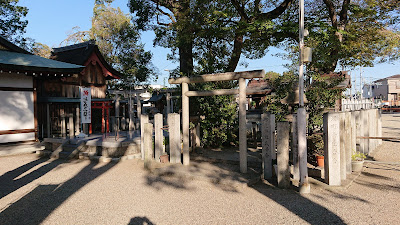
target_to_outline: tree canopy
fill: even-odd
[[[28,11],[28,7],[19,6],[18,4],[19,0],[2,0],[0,3],[0,35],[4,36],[10,41],[23,47],[26,43],[27,39],[23,37],[28,21],[23,19],[27,15]]]
[[[144,82],[149,79],[155,77],[155,70],[151,62],[152,54],[149,52],[144,50],[144,45],[140,43],[140,35],[136,28],[132,23],[129,15],[124,14],[120,8],[114,8],[110,6],[111,0],[107,1],[96,1],[93,11],[92,26],[89,31],[80,31],[79,27],[74,27],[71,33],[63,43],[77,43],[89,40],[94,40],[107,61],[117,69],[127,76],[120,82],[115,85],[128,85],[128,84]]]
[[[154,30],[156,37],[153,44],[172,49],[170,58],[179,61],[181,75],[190,75],[194,73],[206,73],[232,71],[236,69],[242,55],[251,58],[259,58],[264,56],[269,46],[274,45],[287,37],[279,34],[278,23],[274,21],[281,16],[290,5],[293,0],[286,0],[282,2],[272,1],[262,1],[258,0],[252,1],[224,0],[220,1],[204,0],[163,1],[149,0],[130,0],[129,5],[135,21],[142,30]]]

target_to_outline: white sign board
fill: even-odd
[[[85,88],[81,87],[81,123],[91,123],[91,88]]]

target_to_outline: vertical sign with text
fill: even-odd
[[[81,87],[81,123],[91,123],[91,88],[85,88]]]

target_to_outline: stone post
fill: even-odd
[[[163,115],[159,113],[158,113],[154,115],[154,120],[155,138],[155,160],[158,162],[160,162],[160,157],[163,153],[163,129],[162,131],[163,125]]]
[[[132,95],[131,93],[129,96],[129,107],[128,105],[129,113],[129,131],[133,131],[135,129],[134,120],[133,103],[132,105],[133,101],[131,94]],[[130,138],[132,138],[131,136]]]
[[[243,173],[247,173],[247,140],[246,119],[246,82],[244,78],[239,78],[239,140],[240,162],[240,172]]]
[[[289,188],[290,186],[290,181],[289,158],[289,136],[290,126],[288,122],[278,122],[277,125],[277,169],[278,167],[277,174],[278,186],[281,188]]]
[[[366,116],[366,114],[365,110],[360,110],[359,127],[359,132],[357,134],[358,136],[363,137],[365,134],[364,130],[366,129],[364,125],[364,121]],[[359,138],[358,140],[360,145],[359,152],[365,153],[365,139],[363,139]]]
[[[345,114],[346,113],[342,112],[340,114],[339,112],[340,128],[340,170],[341,178],[342,180],[346,180],[347,176],[346,151],[346,144],[345,119]]]
[[[298,138],[297,123],[297,115],[295,114],[293,114],[292,129],[292,149],[291,149],[293,157],[293,179],[297,181],[301,180],[300,179],[299,164],[298,142]]]
[[[377,135],[378,137],[382,137],[382,111],[381,109],[377,109]],[[383,139],[378,139],[378,145],[381,145],[383,141],[381,140]]]
[[[69,134],[69,137],[72,138],[73,138],[75,133],[74,131],[74,127],[73,114],[69,114],[68,117]]]
[[[168,115],[169,138],[170,158],[170,162],[173,163],[181,163],[181,143],[180,122],[180,115],[176,113],[172,113]]]
[[[360,149],[361,143],[360,139],[356,137],[361,136],[361,119],[360,110],[355,110],[357,111],[351,112],[354,114],[355,126],[355,148],[352,150],[359,151]],[[357,150],[357,143],[359,147],[358,148]]]
[[[264,179],[268,179],[272,178],[273,170],[272,159],[275,154],[275,115],[268,112],[262,114],[261,117],[262,129],[261,127],[262,137],[262,161],[263,175]]]
[[[369,114],[368,110],[362,110],[363,116],[362,115],[363,123],[363,132],[364,132],[362,136],[367,137],[371,136],[370,135],[369,126]],[[369,139],[363,139],[364,145],[363,153],[368,154],[369,152]]]
[[[200,135],[200,123],[198,123],[195,128],[196,132],[194,133],[196,134],[195,136],[195,140],[196,146],[194,147],[199,147],[201,146]]]
[[[370,109],[369,111],[368,109],[369,121],[369,132],[370,132],[369,136],[372,137],[376,137],[376,127],[377,122],[376,115],[376,109]],[[373,152],[375,150],[376,146],[376,139],[368,139],[369,141],[369,153]]]
[[[144,138],[144,124],[149,122],[149,118],[147,114],[142,114],[140,119],[140,123],[141,139],[141,153],[142,159],[143,161],[145,156],[144,149],[144,144],[143,146]]]
[[[307,194],[305,193],[310,193],[310,185],[308,181],[308,177],[307,156],[307,150],[306,129],[306,112],[305,108],[301,107],[302,108],[298,108],[297,118],[297,122],[298,128],[297,126],[298,136],[298,144],[299,160],[300,182],[299,186],[300,190],[300,193]]]
[[[150,169],[152,158],[153,160],[153,142],[152,138],[153,128],[153,124],[149,123],[145,123],[141,125],[143,125],[144,131],[142,134],[144,142],[143,143],[145,155],[144,153],[144,167],[148,169],[149,167]]]
[[[182,83],[182,124],[183,144],[183,165],[189,165],[190,160],[189,151],[189,139],[190,135],[189,126],[189,98],[185,93],[189,90],[188,83]]]
[[[140,93],[138,93],[136,94],[137,108],[137,118],[140,120],[141,118],[142,113],[141,108],[142,110],[141,106],[141,102]],[[137,131],[138,130],[140,125],[140,121],[139,122],[138,120],[136,127]]]
[[[351,114],[351,154],[353,154],[356,150],[356,135],[357,131],[356,118],[356,114],[360,112],[357,111],[352,111]],[[350,160],[351,162],[351,159]]]
[[[325,180],[328,185],[337,186],[341,185],[340,149],[340,122],[339,113],[325,113],[323,116],[323,122],[324,144],[324,162]]]
[[[346,170],[347,174],[351,174],[352,172],[351,160],[352,152],[352,131],[351,120],[352,122],[351,112],[347,111],[349,112],[345,112],[345,128],[344,132],[345,136],[345,147],[346,165]]]

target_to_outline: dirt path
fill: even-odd
[[[202,163],[185,168],[194,173],[204,173],[205,180],[181,175],[173,171],[180,171],[183,167],[177,166],[171,171],[159,175],[143,169],[143,164],[139,159],[107,164],[84,161],[65,161],[38,159],[33,155],[0,157],[0,224],[180,224],[396,224],[400,219],[399,209],[400,195],[400,165],[367,164],[365,169],[348,188],[339,188],[323,189],[318,186],[312,186],[311,194],[303,196],[294,191],[277,189],[266,183],[260,182],[250,187],[243,185],[238,174],[221,166]],[[397,143],[385,143],[375,154],[376,159],[397,161],[396,157],[389,157],[387,152],[396,153],[393,148],[400,149]],[[396,115],[389,116],[383,115],[384,132],[396,132],[391,125],[398,123]],[[389,149],[385,145],[394,146]]]

